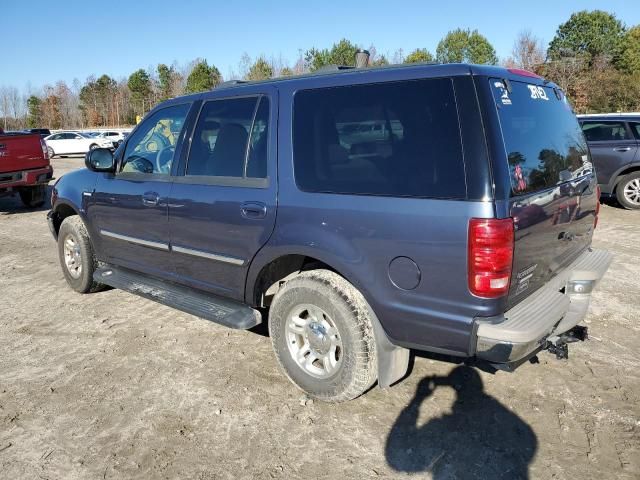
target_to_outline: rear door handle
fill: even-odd
[[[246,202],[241,205],[241,213],[243,217],[250,219],[258,219],[265,218],[267,213],[267,208],[265,204],[261,202]]]
[[[615,146],[614,151],[621,152],[626,152],[631,150],[631,147],[616,147]]]
[[[159,201],[159,197],[158,193],[154,192],[145,192],[142,196],[142,201],[143,205],[152,207],[153,206],[157,206]]]

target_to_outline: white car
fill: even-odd
[[[83,154],[96,148],[106,148],[113,149],[113,142],[105,138],[93,137],[88,134],[80,132],[59,132],[51,135],[45,138],[49,157],[52,158],[56,155]]]
[[[101,138],[109,140],[112,142],[114,147],[116,147],[120,145],[126,136],[124,132],[112,131],[103,131],[96,136],[96,138]]]

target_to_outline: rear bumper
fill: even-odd
[[[511,309],[497,317],[475,319],[476,327],[475,352],[476,358],[497,364],[508,363],[516,363],[530,356],[555,338],[571,329],[581,321],[587,313],[592,291],[608,269],[613,256],[606,251],[589,249],[546,285]]]
[[[53,177],[53,168],[49,165],[48,166],[36,169],[13,172],[0,173],[0,191],[23,187],[33,186],[43,184],[47,184]]]

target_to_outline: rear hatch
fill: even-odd
[[[49,165],[49,161],[45,156],[40,135],[36,134],[4,134],[0,135],[0,173],[12,172],[40,168]]]
[[[507,305],[511,307],[538,289],[580,255],[591,244],[597,203],[596,181],[587,145],[577,119],[562,92],[535,79],[519,81],[490,78],[490,85],[497,110],[508,164],[511,192],[508,204],[509,215],[514,219],[515,243],[512,276]]]

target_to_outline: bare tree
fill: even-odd
[[[509,67],[519,68],[531,71],[536,71],[545,62],[545,50],[541,39],[537,37],[529,30],[523,30],[518,35],[514,43],[512,51],[512,56],[506,59],[505,65]]]

